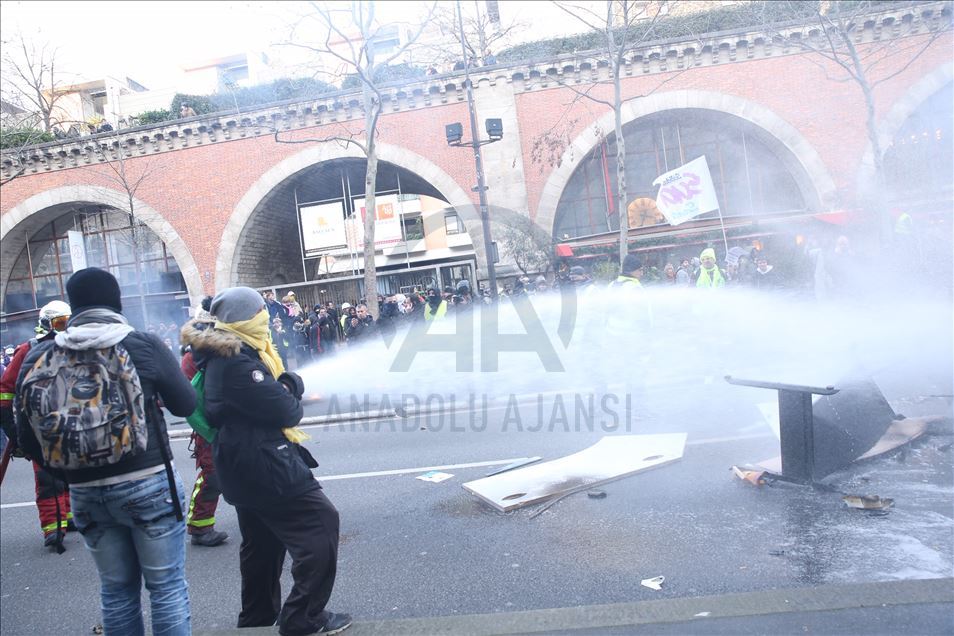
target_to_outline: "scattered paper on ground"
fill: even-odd
[[[453,477],[453,474],[437,471],[430,471],[416,477],[416,479],[435,483],[439,483]]]
[[[499,510],[504,512],[547,500],[552,497],[588,489],[594,486],[676,461],[682,457],[687,433],[673,433],[606,437],[587,449],[565,457],[465,483],[463,487]]]
[[[646,587],[657,591],[661,590],[661,586],[665,579],[664,575],[642,580],[640,584]]]
[[[884,510],[891,507],[895,501],[891,498],[885,498],[875,495],[847,495],[842,498],[846,505],[852,508],[875,510]]]

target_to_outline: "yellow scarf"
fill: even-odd
[[[269,314],[264,308],[249,320],[227,323],[220,321],[215,322],[215,328],[232,333],[258,352],[260,358],[276,380],[285,370],[283,363],[272,342],[269,329]],[[283,433],[288,440],[294,443],[299,443],[310,438],[307,434],[295,428],[284,428]]]

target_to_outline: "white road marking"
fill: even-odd
[[[445,470],[482,467],[507,464],[525,460],[530,458],[524,457],[489,461],[446,465],[438,465],[413,468],[366,472],[336,475],[320,476],[319,481],[327,481],[418,473],[422,473],[434,470]],[[740,435],[728,437],[709,438],[687,441],[686,446],[692,446],[758,439],[775,436],[764,433],[762,434]],[[0,509],[6,509],[35,506],[35,502],[25,502],[5,504],[0,505]]]
[[[358,473],[338,475],[323,476],[318,479],[322,481],[341,480],[367,477],[384,476],[428,472],[434,470],[448,470],[466,468],[491,466],[518,462],[530,459],[526,457],[500,460],[447,465],[439,465],[422,467]]]

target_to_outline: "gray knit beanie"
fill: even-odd
[[[211,304],[210,312],[217,320],[226,323],[231,323],[249,320],[265,307],[263,296],[256,290],[246,287],[237,287],[224,290],[214,297]]]

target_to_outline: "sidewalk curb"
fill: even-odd
[[[847,584],[825,585],[809,588],[790,588],[700,597],[686,597],[627,603],[533,610],[519,612],[357,622],[346,632],[350,636],[394,636],[432,634],[444,634],[481,636],[560,632],[585,629],[603,629],[662,623],[692,622],[720,618],[760,616],[798,612],[812,612],[914,604],[951,603],[954,598],[954,578],[944,578]],[[251,629],[196,632],[196,636],[260,636],[277,633],[277,627]],[[697,617],[701,612],[709,612],[705,617]]]

